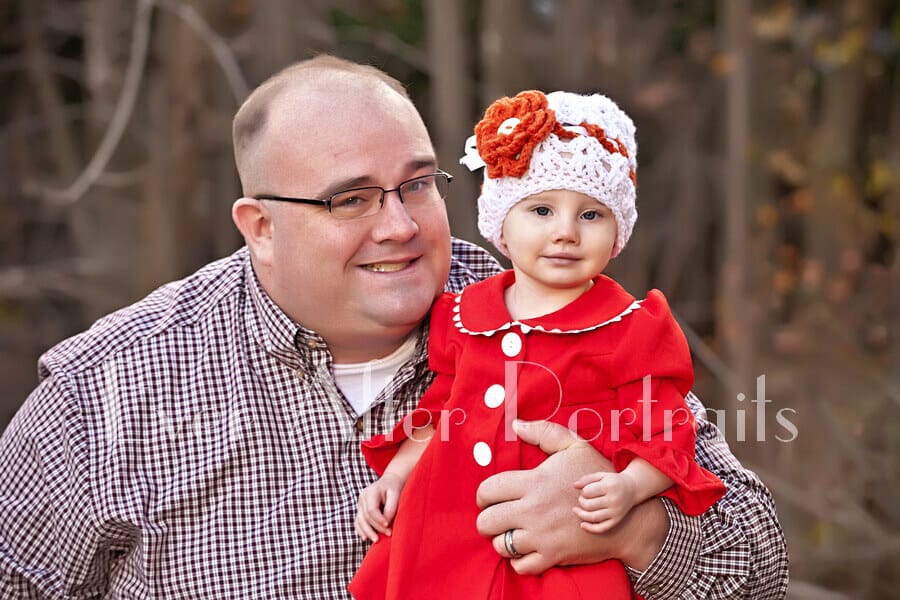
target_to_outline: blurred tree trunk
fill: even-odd
[[[526,87],[529,80],[526,71],[526,46],[529,40],[524,21],[525,4],[520,0],[492,0],[482,4],[482,11],[480,38],[482,73],[481,103],[484,108],[499,97],[514,95]]]
[[[748,258],[748,205],[747,194],[749,181],[747,177],[750,115],[749,102],[749,26],[750,14],[748,0],[722,0],[720,5],[724,19],[724,44],[730,69],[727,82],[724,131],[726,136],[724,180],[722,184],[722,196],[724,203],[721,275],[717,321],[724,350],[725,359],[735,373],[736,384],[749,391],[753,342],[752,332],[747,321],[749,305],[747,284]],[[740,390],[729,390],[729,399]]]
[[[292,0],[267,0],[262,2],[254,2],[252,20],[253,37],[257,42],[254,46],[266,49],[253,52],[251,56],[250,73],[252,82],[261,82],[284,67],[299,59],[302,55],[298,23],[302,23],[311,16],[310,2],[296,2]]]
[[[816,265],[827,276],[837,267],[842,251],[853,244],[854,227],[848,227],[860,207],[853,204],[859,200],[854,198],[851,174],[856,170],[856,156],[865,90],[865,74],[861,64],[864,41],[872,29],[874,6],[873,0],[849,0],[842,5],[838,29],[843,34],[842,51],[846,53],[845,58],[826,72],[824,85],[822,114],[812,148],[810,160],[813,173],[815,209],[811,213],[808,232],[809,253]]]
[[[424,6],[427,47],[431,76],[430,96],[432,137],[435,142],[440,166],[456,176],[447,205],[452,230],[455,236],[475,242],[479,240],[476,224],[476,200],[478,192],[475,175],[457,161],[463,154],[465,140],[471,135],[474,125],[472,114],[473,90],[472,80],[469,75],[471,62],[469,38],[467,34],[467,16],[464,3],[427,0]]]
[[[36,94],[36,99],[43,118],[47,121],[51,155],[58,173],[62,176],[64,183],[68,183],[78,174],[78,152],[70,130],[70,124],[63,111],[63,101],[52,70],[50,55],[43,41],[42,28],[43,4],[42,0],[20,0],[19,5],[22,15],[25,61],[25,68]]]
[[[149,176],[144,192],[143,239],[143,268],[136,275],[143,292],[151,289],[160,283],[183,276],[206,258],[206,250],[210,244],[210,233],[207,220],[202,218],[203,190],[199,174],[205,170],[203,145],[207,136],[204,127],[206,123],[208,76],[212,68],[210,53],[204,43],[190,27],[169,12],[160,12],[155,41],[155,55],[160,57],[160,69],[152,72],[148,80],[150,121]],[[223,0],[195,0],[189,3],[200,15],[207,18],[223,5]]]
[[[90,302],[85,308],[90,321],[131,300],[136,290],[130,268],[136,258],[135,235],[139,226],[139,188],[137,180],[114,187],[106,186],[102,177],[69,211],[69,223],[77,255],[83,263],[83,285],[100,291],[101,302]],[[134,36],[132,19],[135,9],[132,3],[123,3],[118,0],[90,0],[85,6],[85,61],[84,74],[89,100],[86,110],[85,146],[93,155],[103,138],[122,90],[128,45],[122,42]],[[127,161],[135,155],[122,143],[111,161],[107,169],[126,169],[134,167]]]
[[[890,124],[888,164],[893,176],[886,199],[885,215],[887,222],[891,224],[887,228],[888,236],[893,238],[892,263],[890,281],[900,282],[900,62],[896,62],[893,75],[892,105],[889,118]],[[892,383],[896,388],[900,388],[900,292],[896,288],[889,302],[888,317],[888,338],[891,345],[891,358],[887,369],[892,375]]]
[[[553,79],[553,88],[575,92],[587,92],[592,80],[591,73],[592,62],[593,0],[561,0],[557,6],[558,15],[554,26],[555,67],[550,74]]]

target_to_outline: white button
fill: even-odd
[[[501,406],[505,398],[505,390],[503,386],[499,384],[492,384],[486,391],[484,395],[484,401],[487,407],[494,408]]]
[[[515,357],[521,352],[522,346],[522,342],[521,338],[517,333],[510,332],[505,334],[501,342],[501,347],[504,354],[509,357]]]
[[[512,133],[520,122],[520,119],[512,117],[503,121],[499,127],[496,133],[503,135],[508,135]]]
[[[492,452],[490,446],[484,442],[479,442],[474,445],[473,453],[476,463],[481,466],[487,466],[492,461]]]

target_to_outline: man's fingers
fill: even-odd
[[[534,548],[528,544],[527,537],[527,533],[523,530],[514,528],[513,533],[512,545],[518,554],[523,555],[530,553]],[[507,550],[505,537],[506,531],[502,532],[504,533],[494,536],[491,541],[494,549],[500,556],[507,558],[514,558]]]
[[[511,560],[511,565],[516,572],[522,575],[536,575],[542,573],[554,565],[550,560],[538,553],[532,552],[520,558]]]
[[[554,454],[567,448],[577,443],[587,443],[563,425],[547,421],[522,421],[517,419],[513,423],[513,429],[521,440],[527,443],[538,446],[543,451],[548,454]]]
[[[500,503],[521,498],[529,488],[529,471],[505,471],[491,476],[483,481],[477,489],[476,500],[480,509]]]

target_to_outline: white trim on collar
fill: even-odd
[[[535,330],[545,333],[558,334],[575,334],[595,330],[610,324],[621,321],[623,317],[627,316],[639,308],[643,300],[635,300],[625,309],[617,315],[603,322],[584,328],[572,330],[563,330],[558,328],[546,329],[540,325],[532,326],[517,320],[509,321],[496,329],[481,331],[474,331],[466,328],[461,322],[460,305],[463,293],[459,293],[455,298],[455,305],[453,308],[453,317],[454,325],[463,333],[471,335],[479,335],[490,336],[498,332],[507,330],[515,326],[519,326],[523,334],[528,334],[530,331]]]

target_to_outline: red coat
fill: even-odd
[[[661,293],[653,289],[645,300],[637,301],[609,277],[599,276],[591,289],[561,310],[530,321],[512,321],[503,302],[503,290],[515,281],[511,270],[466,288],[460,295],[443,294],[432,309],[429,339],[429,365],[437,377],[407,421],[406,430],[431,421],[438,429],[403,490],[391,538],[382,537],[370,550],[349,588],[356,598],[492,599],[497,598],[632,598],[631,585],[618,560],[585,566],[552,568],[540,576],[519,576],[476,530],[476,488],[487,477],[501,471],[533,468],[547,457],[537,447],[520,443],[508,427],[513,418],[557,421],[576,431],[622,470],[635,455],[643,458],[671,477],[676,484],[664,493],[687,514],[701,514],[724,494],[724,484],[694,461],[695,433],[693,417],[683,399],[694,381],[688,346]],[[362,448],[371,466],[381,474],[406,436],[403,421],[393,431],[365,442]]]

